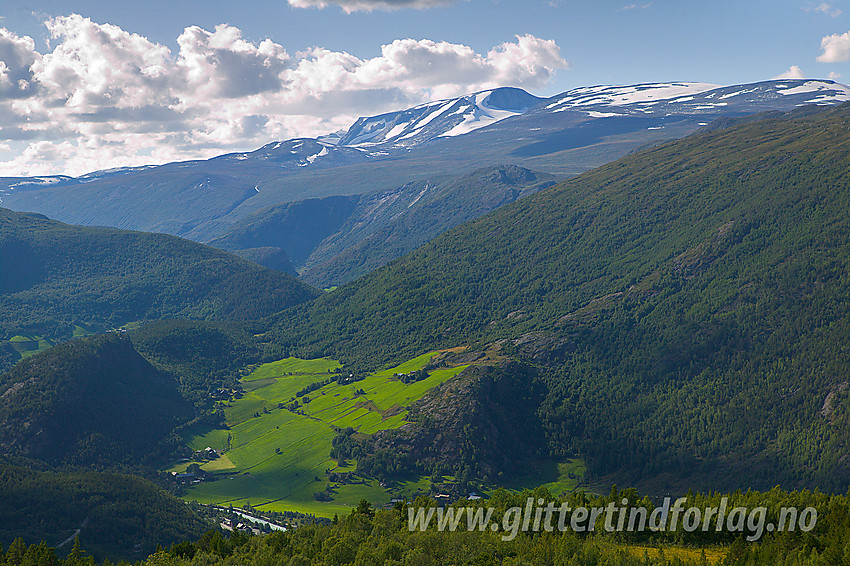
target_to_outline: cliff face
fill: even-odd
[[[504,362],[494,366],[471,366],[456,378],[435,389],[411,408],[409,417],[412,423],[400,429],[380,432],[371,437],[370,446],[372,453],[390,452],[403,460],[406,468],[423,473],[452,473],[459,476],[480,477],[510,476],[520,471],[524,462],[541,456],[545,447],[543,430],[536,412],[544,393],[535,367],[514,362]]]

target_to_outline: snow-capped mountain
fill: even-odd
[[[337,145],[367,148],[372,146],[390,144],[399,147],[413,147],[440,137],[451,137],[467,133],[507,118],[521,114],[544,100],[517,88],[501,88],[493,90],[484,91],[456,98],[423,104],[406,110],[358,119],[339,141]]]
[[[725,111],[749,113],[766,110],[788,110],[796,106],[808,104],[835,104],[850,100],[850,87],[826,80],[795,80],[768,81],[749,85],[721,86],[704,83],[658,83],[627,86],[601,86],[577,88],[548,99],[546,103],[535,109],[537,113],[551,113],[580,110],[595,118],[628,115],[653,115],[714,114]]]
[[[270,143],[255,151],[223,155],[214,159],[234,162],[256,160],[274,164],[285,169],[332,166],[361,162],[403,153],[441,138],[458,136],[490,125],[503,119],[519,115],[545,100],[516,88],[500,88],[420,105],[407,109],[359,119],[346,131],[317,138],[300,138]]]
[[[517,88],[500,88],[420,105],[407,109],[359,119],[346,131],[318,138],[302,138],[270,143],[255,151],[221,156],[215,160],[271,162],[284,169],[319,168],[363,162],[406,153],[415,148],[482,129],[507,119],[527,114],[531,118],[567,112],[583,112],[586,118],[639,117],[667,118],[672,116],[729,115],[745,114],[768,110],[788,110],[804,104],[834,104],[850,100],[850,87],[826,80],[777,80],[748,85],[724,86],[691,82],[655,83],[624,86],[598,86],[577,88],[547,99],[539,98]],[[663,128],[663,123],[646,127]]]
[[[41,213],[66,222],[165,232],[207,242],[217,237],[239,219],[273,205],[337,195],[355,195],[390,190],[410,182],[464,174],[485,166],[510,164],[562,177],[577,174],[618,158],[642,146],[686,136],[720,118],[744,116],[766,111],[788,111],[804,105],[830,105],[850,101],[850,87],[826,80],[787,79],[731,86],[684,82],[582,87],[543,100],[518,88],[499,88],[359,119],[347,130],[326,136],[275,141],[253,151],[227,154],[212,159],[101,171],[75,178],[65,177],[0,178],[0,206]]]

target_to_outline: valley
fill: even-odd
[[[335,154],[301,140],[310,158],[296,175],[336,175],[381,164],[400,177],[375,190],[343,194],[330,186],[301,201],[271,195],[267,205],[227,219],[200,206],[210,232],[178,229],[224,250],[171,235],[65,224],[40,214],[0,209],[0,262],[0,293],[3,372],[0,383],[0,473],[29,479],[38,502],[52,489],[66,501],[85,491],[86,513],[64,511],[63,528],[48,535],[58,545],[63,530],[101,537],[90,546],[103,556],[126,557],[139,545],[152,553],[154,536],[134,520],[138,507],[108,507],[112,474],[127,474],[124,491],[138,491],[155,506],[167,542],[190,552],[204,527],[230,506],[269,513],[300,513],[300,525],[292,535],[277,533],[247,545],[258,553],[266,544],[359,525],[382,537],[402,520],[400,502],[469,501],[503,507],[524,497],[651,507],[664,496],[685,492],[712,502],[725,492],[740,500],[805,501],[830,518],[814,537],[842,531],[835,509],[844,509],[849,467],[848,311],[850,105],[812,105],[778,111],[774,106],[822,98],[835,103],[847,92],[831,83],[802,81],[719,88],[691,83],[582,90],[532,104],[459,136],[414,137],[403,153],[355,161],[352,147],[336,148],[353,160],[337,167],[312,167]],[[652,534],[590,541],[619,560],[640,560],[648,544],[674,545],[683,562],[716,559],[733,554],[733,538]],[[520,166],[500,163],[413,179],[401,177],[433,158],[469,143],[524,156]],[[64,182],[12,191],[38,200],[56,189],[79,195],[110,183],[162,173],[149,169],[106,174],[78,191]],[[363,120],[358,127],[399,141],[406,128],[396,115]],[[612,161],[564,180],[572,152],[600,152]],[[27,531],[8,524],[2,537],[25,536],[28,545],[47,532],[38,518]],[[406,117],[436,128],[443,111],[427,106]],[[297,147],[268,145],[256,157],[266,163]],[[742,96],[741,107],[767,113],[713,115]],[[110,544],[109,516],[120,522],[121,544]],[[619,157],[605,143],[640,149]],[[475,544],[498,544],[485,532]]]
[[[330,457],[338,431],[351,427],[359,436],[397,428],[405,423],[406,409],[426,392],[463,371],[467,365],[431,369],[427,378],[406,385],[396,375],[421,371],[437,353],[421,355],[396,367],[356,378],[340,373],[341,365],[333,360],[300,360],[291,358],[262,365],[239,382],[245,394],[230,402],[225,410],[227,428],[197,434],[190,430],[185,433],[188,444],[195,452],[211,447],[221,456],[200,466],[207,473],[202,483],[191,487],[183,497],[203,503],[239,507],[247,503],[260,510],[295,511],[328,517],[335,513],[346,514],[363,498],[382,505],[397,495],[376,480],[358,475],[356,461]],[[182,472],[187,466],[183,465],[168,470]]]

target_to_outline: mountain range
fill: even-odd
[[[302,138],[270,143],[255,151],[223,155],[212,159],[98,172],[78,177],[0,178],[1,204],[16,210],[39,212],[65,222],[167,233],[207,243],[221,242],[228,249],[272,268],[297,272],[323,288],[343,283],[364,272],[358,265],[376,267],[422,243],[400,246],[394,256],[384,249],[371,254],[368,239],[387,227],[371,216],[394,217],[406,191],[419,186],[407,200],[409,206],[426,187],[459,183],[484,168],[509,164],[560,180],[614,160],[640,147],[688,135],[719,118],[740,116],[767,111],[787,111],[802,105],[828,105],[850,100],[850,88],[831,81],[791,79],[724,87],[701,83],[658,83],[627,86],[582,87],[543,100],[517,88],[500,88],[357,120],[347,131],[314,139]],[[288,205],[311,210],[311,230],[324,238],[312,238],[308,250],[304,241],[279,237],[288,229],[282,225],[270,239],[254,237],[244,248],[236,245],[246,231],[268,234],[268,222]],[[417,222],[448,228],[469,217],[450,211],[471,207],[465,190],[430,197],[431,205],[409,213],[423,215]],[[362,225],[366,222],[372,229],[347,230],[344,223]],[[493,209],[476,203],[477,215]],[[504,204],[504,199],[493,199],[493,207]],[[361,217],[371,201],[367,218]]]
[[[239,467],[228,417],[239,403],[248,453],[260,442],[270,461],[284,461],[262,426],[311,419],[311,412],[349,402],[351,410],[325,432],[351,488],[387,482],[408,485],[447,475],[493,487],[529,470],[579,459],[593,485],[629,484],[655,495],[696,489],[809,488],[843,493],[850,479],[850,356],[845,345],[850,329],[850,103],[850,88],[827,81],[783,80],[732,87],[687,83],[582,88],[543,101],[517,89],[499,89],[361,120],[339,136],[276,142],[256,151],[201,161],[89,174],[79,178],[5,179],[3,205],[47,209],[70,222],[121,224],[121,228],[75,226],[34,213],[0,209],[0,292],[6,370],[0,382],[0,474],[9,486],[27,477],[34,501],[49,501],[49,489],[71,503],[83,489],[103,544],[121,530],[123,555],[155,539],[138,524],[139,507],[103,505],[104,499],[146,492],[172,541],[197,534],[205,523],[149,485],[98,474],[81,478],[67,470],[150,471],[204,448],[190,443],[208,437]],[[20,331],[63,339],[80,333],[93,332],[18,361],[9,349]],[[401,390],[398,404],[380,408],[366,396],[387,383]],[[80,527],[87,515],[63,503],[62,530]],[[420,378],[449,368],[457,374],[426,391]],[[241,481],[257,481],[247,473],[209,485],[237,493]],[[358,414],[392,421],[400,426],[363,429]],[[6,516],[2,536],[35,533]],[[303,477],[333,495],[329,472]],[[414,372],[391,374],[402,361],[422,358]],[[64,541],[39,518],[39,532]],[[350,382],[383,367],[386,376]],[[263,374],[265,361],[290,369]],[[283,384],[293,390],[278,400],[273,391]],[[133,321],[126,333],[107,331]],[[177,234],[136,232],[133,227]]]

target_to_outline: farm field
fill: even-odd
[[[197,430],[184,436],[188,446],[197,452],[210,446],[220,454],[218,458],[203,464],[208,480],[190,487],[183,498],[208,504],[241,506],[247,503],[262,510],[295,511],[329,517],[335,514],[346,514],[364,497],[375,504],[386,503],[395,495],[374,481],[355,477],[345,484],[329,482],[329,473],[354,472],[357,463],[350,461],[342,468],[329,456],[337,429],[352,427],[365,434],[401,427],[405,420],[408,406],[432,388],[459,374],[466,366],[435,369],[422,381],[406,384],[392,376],[397,373],[408,373],[422,369],[437,352],[431,352],[353,382],[340,372],[341,364],[331,359],[304,360],[289,358],[262,365],[241,381],[244,395],[226,406],[227,429]],[[314,494],[327,491],[331,494],[332,501],[317,501]],[[188,466],[187,462],[168,470],[181,472]]]
[[[21,359],[25,359],[33,355],[37,354],[46,350],[53,346],[52,342],[40,336],[32,335],[15,335],[6,343],[19,355]]]
[[[0,341],[0,348],[9,348],[19,356],[19,359],[25,359],[31,356],[38,354],[47,350],[54,345],[54,341],[46,338],[44,336],[33,334],[14,335],[8,341]],[[95,331],[84,326],[78,325],[74,325],[72,332],[72,337],[75,338],[92,335]]]
[[[580,487],[586,491],[593,491],[584,482],[584,477],[586,470],[586,464],[582,459],[574,458],[559,462],[553,461],[542,461],[539,466],[518,477],[504,486],[507,489],[517,491],[539,487],[546,488],[555,497],[574,491]]]

